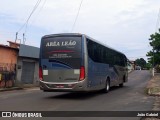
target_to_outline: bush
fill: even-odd
[[[156,65],[155,67],[155,71],[158,73],[160,73],[160,65]]]

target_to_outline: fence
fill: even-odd
[[[13,87],[15,84],[16,70],[16,65],[14,64],[10,64],[6,63],[8,64],[4,63],[0,63],[0,88],[6,88]]]

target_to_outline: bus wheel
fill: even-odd
[[[110,82],[108,78],[106,81],[106,86],[104,90],[105,93],[108,93],[110,89]]]
[[[120,86],[118,87],[123,87],[125,85],[122,83],[118,85]]]
[[[123,87],[125,85],[123,84],[125,81],[125,76],[123,76],[123,82],[119,84],[119,87]]]

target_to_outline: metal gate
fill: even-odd
[[[4,63],[0,63],[0,89],[3,88],[7,88],[14,87],[15,83],[16,69],[16,65],[14,64]]]
[[[21,79],[22,83],[27,84],[33,84],[34,77],[35,67],[35,63],[33,62],[27,62],[23,61],[22,70],[22,74]]]

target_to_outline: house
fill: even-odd
[[[134,70],[135,70],[135,61],[132,60],[128,60],[127,65],[128,63],[127,68],[128,66],[128,72],[130,72]]]
[[[38,86],[39,84],[39,78],[38,74],[39,70],[39,48],[31,46],[20,44],[18,57],[17,60],[17,64],[16,73],[17,71],[16,78],[16,85],[21,87],[26,86]]]
[[[39,84],[39,78],[38,74],[39,66],[39,48],[31,46],[21,44],[10,41],[7,42],[9,42],[9,46],[0,44],[0,88],[16,86],[22,87],[27,86],[38,86]]]
[[[9,43],[9,47],[8,45],[4,45],[0,44],[0,88],[9,87],[10,87],[14,86],[15,82],[15,77],[16,67],[18,55],[19,49],[19,45],[21,44],[10,42],[12,41],[8,41]]]
[[[15,65],[16,65],[17,61],[17,58],[19,49],[18,48],[19,44],[15,43],[14,45],[8,41],[9,42],[11,46],[5,45],[0,44],[0,68],[2,69],[6,69],[10,71],[11,67],[10,69],[10,66]]]

